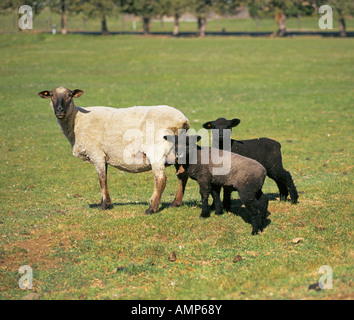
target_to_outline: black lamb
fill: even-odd
[[[220,190],[222,186],[230,192],[237,190],[241,200],[251,214],[252,228],[252,234],[262,231],[265,219],[267,215],[268,201],[267,197],[262,193],[262,188],[266,175],[266,171],[264,167],[256,161],[234,153],[214,148],[197,146],[196,143],[200,140],[201,136],[175,135],[164,136],[165,140],[174,143],[174,148],[170,149],[175,155],[178,170],[176,174],[182,179],[186,174],[192,179],[197,181],[199,185],[202,202],[202,208],[201,217],[205,218],[210,216],[210,211],[208,203],[208,198],[211,193],[215,204],[215,213],[219,215],[223,213],[223,205],[220,199]],[[217,156],[220,161],[214,161],[215,155]]]
[[[239,119],[226,120],[225,118],[220,118],[216,120],[204,123],[203,126],[206,129],[212,129],[212,135],[213,139],[212,146],[217,148],[224,149],[223,142],[231,140],[231,152],[253,159],[262,164],[267,171],[267,176],[275,181],[279,189],[280,197],[280,201],[286,201],[289,193],[290,193],[291,202],[295,204],[298,202],[298,194],[290,173],[284,169],[282,162],[281,146],[279,142],[268,138],[262,138],[247,140],[240,140],[240,141],[231,139],[231,129],[240,123]],[[224,197],[223,201],[225,209],[230,209],[231,205],[231,194],[230,190],[224,189]]]

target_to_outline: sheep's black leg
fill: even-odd
[[[222,215],[223,213],[223,205],[220,199],[220,193],[221,187],[216,185],[212,185],[212,191],[211,193],[214,201],[215,213],[217,215]]]
[[[263,231],[263,215],[260,211],[257,205],[258,200],[256,198],[256,194],[252,192],[249,190],[239,190],[239,192],[240,198],[248,210],[251,216],[252,230],[252,235],[254,235],[258,233],[258,231]]]
[[[278,180],[279,181],[275,181],[277,185],[279,190],[280,200],[281,201],[286,201],[287,199],[288,194],[288,190],[287,188],[283,183]]]
[[[254,203],[248,203],[250,204],[245,204],[245,205],[249,212],[251,216],[252,230],[252,235],[256,235],[258,232],[258,231],[262,231],[262,224],[258,215],[258,210],[255,208]]]
[[[261,224],[261,226],[263,226],[267,217],[268,213],[268,205],[269,201],[267,197],[263,194],[262,190],[259,190],[256,194],[257,205],[258,213],[262,219]]]
[[[279,189],[280,197],[280,201],[286,201],[287,199],[288,194],[290,193],[291,202],[295,204],[296,203],[298,202],[298,194],[292,178],[290,173],[283,168],[282,167],[278,169],[276,170],[278,171],[269,174],[269,177],[275,181]]]
[[[288,171],[284,170],[285,172],[286,181],[286,185],[288,189],[290,194],[291,202],[294,204],[298,203],[298,195],[297,190],[295,186],[291,175]]]
[[[233,189],[229,187],[224,187],[224,191],[223,204],[224,209],[228,211],[231,211],[231,194]]]
[[[200,217],[201,217],[205,218],[210,217],[210,212],[208,202],[208,200],[210,193],[209,187],[200,185],[200,191],[202,202],[202,211]]]

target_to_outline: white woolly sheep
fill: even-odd
[[[91,107],[83,108],[75,106],[73,99],[81,96],[84,92],[78,89],[72,90],[63,87],[59,87],[49,91],[42,91],[38,93],[41,98],[51,98],[51,106],[57,118],[58,123],[62,131],[69,141],[72,147],[73,155],[94,165],[98,174],[102,196],[100,208],[105,210],[110,206],[111,202],[107,186],[107,169],[108,165],[127,172],[138,173],[152,170],[155,178],[154,191],[150,201],[150,205],[144,214],[150,214],[158,211],[162,194],[165,188],[167,178],[164,171],[167,155],[170,149],[170,144],[163,139],[164,134],[177,134],[179,129],[189,129],[189,120],[177,109],[167,106],[134,107],[117,109],[108,107]],[[181,205],[186,181],[179,180],[179,189],[171,206]]]

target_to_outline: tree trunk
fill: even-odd
[[[202,17],[199,16],[198,19],[198,34],[200,37],[204,37],[205,36],[206,24],[206,18]]]
[[[61,3],[61,33],[65,35],[66,33],[67,35],[67,24],[66,11],[65,0],[62,0]]]
[[[179,34],[179,18],[180,18],[179,14],[176,13],[174,16],[174,24],[173,35],[176,36]]]
[[[150,32],[150,17],[148,17],[144,16],[143,19],[143,30],[145,35],[149,34]]]
[[[286,29],[286,16],[284,12],[283,11],[279,13],[276,13],[276,21],[278,26],[278,30],[275,35],[281,37],[285,35]]]
[[[340,35],[341,37],[345,37],[347,36],[346,29],[346,25],[344,17],[340,17],[339,20],[339,27]]]
[[[102,35],[107,35],[109,33],[108,30],[107,25],[106,18],[105,14],[102,13],[101,20],[101,31]]]

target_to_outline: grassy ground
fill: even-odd
[[[231,38],[181,39],[114,36],[0,35],[0,171],[0,299],[20,299],[31,291],[18,288],[20,265],[31,265],[33,272],[33,290],[43,299],[347,299],[353,299],[353,160],[352,156],[354,45],[353,39],[265,39]],[[109,169],[109,188],[114,207],[104,212],[90,205],[100,202],[100,190],[94,168],[71,155],[70,145],[59,129],[48,102],[39,98],[36,92],[60,86],[84,89],[85,94],[76,101],[79,106],[100,105],[123,107],[142,105],[168,104],[183,111],[197,131],[205,121],[221,117],[238,117],[243,121],[233,132],[233,138],[244,139],[265,136],[281,141],[285,167],[291,172],[300,194],[299,204],[279,203],[276,184],[267,178],[264,191],[269,198],[270,223],[261,234],[252,237],[249,218],[234,192],[232,213],[200,219],[200,203],[197,182],[188,181],[184,207],[169,209],[168,204],[173,200],[177,185],[173,168],[167,168],[168,181],[160,212],[151,216],[143,215],[154,186],[151,172],[136,175]],[[323,276],[317,272],[322,264],[333,268],[333,289],[316,291],[308,288]],[[176,252],[177,261],[169,261],[170,252]],[[242,256],[242,261],[232,262],[236,255]],[[299,237],[303,240],[296,244],[292,240]]]

